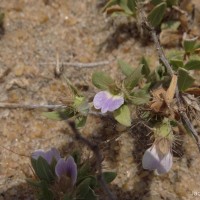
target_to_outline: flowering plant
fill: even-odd
[[[38,192],[38,199],[45,199],[52,200],[56,199],[71,200],[75,198],[80,198],[84,200],[88,200],[89,199],[94,200],[98,197],[94,190],[100,186],[97,183],[97,179],[94,168],[92,168],[90,162],[80,162],[79,153],[74,151],[73,156],[69,155],[66,159],[61,157],[59,152],[56,148],[52,148],[47,151],[41,150],[37,150],[31,154],[31,162],[35,175],[35,179],[27,178],[28,183],[35,187]],[[108,183],[112,181],[116,177],[116,173],[112,172],[103,172],[104,179]]]

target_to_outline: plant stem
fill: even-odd
[[[176,86],[175,97],[176,97],[179,114],[181,118],[183,125],[185,125],[189,130],[193,136],[196,141],[197,146],[200,153],[200,139],[197,132],[194,127],[187,115],[185,110],[184,105],[182,101],[180,92],[178,88],[178,86]],[[158,38],[156,33],[154,29],[148,22],[144,16],[143,17],[143,24],[146,29],[150,32],[156,48],[160,59],[163,63],[165,66],[167,70],[172,79],[172,77],[175,73],[172,68],[167,59],[161,46]]]

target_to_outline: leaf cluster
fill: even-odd
[[[80,153],[76,151],[72,153],[72,154],[77,165],[78,174],[76,183],[73,187],[69,184],[69,180],[67,178],[63,178],[59,180],[55,173],[55,167],[57,162],[54,158],[50,165],[41,155],[38,159],[31,158],[31,164],[35,174],[35,179],[27,178],[27,182],[37,190],[38,199],[43,200],[49,199],[50,200],[60,199],[67,200],[73,200],[74,198],[78,199],[89,200],[87,199],[95,200],[99,198],[95,191],[99,191],[98,190],[100,186],[97,179],[96,171],[92,165],[90,160],[85,161],[81,161]],[[114,180],[116,176],[116,172],[103,172],[103,176],[107,184]]]

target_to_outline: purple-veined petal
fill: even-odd
[[[53,158],[54,158],[58,161],[60,158],[60,154],[56,148],[51,148],[49,151],[45,152],[45,151],[41,149],[37,150],[33,153],[32,154],[31,156],[32,158],[37,160],[40,156],[44,158],[50,165],[51,163]]]
[[[94,107],[97,109],[101,109],[104,102],[107,100],[108,96],[107,97],[108,93],[109,92],[103,91],[99,92],[95,95],[95,96],[93,100]]]
[[[173,162],[173,157],[170,151],[162,158],[162,159],[159,166],[157,168],[157,172],[158,174],[162,174],[166,173],[171,169]]]
[[[75,162],[73,157],[71,156],[69,156],[66,162],[67,164],[67,175],[71,177],[72,182],[73,186],[76,182],[77,178],[77,166]]]
[[[157,152],[156,149],[155,145],[153,145],[153,146],[146,150],[144,156],[143,154],[142,165],[144,169],[153,170],[157,169],[158,166],[160,161],[159,162],[159,157]]]
[[[36,160],[40,157],[40,156],[44,158],[45,154],[45,151],[41,149],[40,149],[38,150],[37,150],[31,154],[31,157]]]
[[[48,163],[51,164],[53,158],[55,158],[57,162],[61,157],[60,158],[60,154],[59,151],[55,148],[51,148],[50,150],[45,153],[45,158],[44,156],[45,160],[47,160]]]
[[[69,156],[67,160],[66,161],[63,159],[59,159],[59,160],[56,165],[55,170],[56,175],[60,178],[62,177],[60,176],[68,175],[66,176],[70,177],[73,185],[76,183],[77,175],[77,166],[72,156]]]
[[[56,175],[60,178],[61,176],[66,174],[66,166],[67,168],[66,164],[67,165],[65,160],[61,158],[62,159],[59,159],[55,167],[55,171]]]

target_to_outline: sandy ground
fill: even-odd
[[[82,92],[91,98],[97,90],[91,85],[91,74],[95,69],[87,69],[64,66],[64,75],[60,78],[55,78],[54,73],[57,53],[61,62],[93,62],[109,60],[110,64],[99,68],[114,76],[118,76],[116,60],[120,58],[137,66],[140,58],[143,55],[151,57],[152,64],[156,65],[156,56],[153,44],[142,45],[134,26],[123,24],[127,20],[123,17],[117,19],[117,23],[105,18],[98,8],[96,0],[36,0],[1,0],[0,7],[5,14],[5,19],[4,23],[5,33],[0,36],[0,102],[36,104],[58,104],[69,99],[71,94],[64,77],[68,78],[79,88],[87,88]],[[128,132],[121,134],[112,122],[90,117],[82,133],[87,136],[91,135],[104,145],[105,139],[120,135],[118,139],[105,146],[104,152],[105,156],[104,168],[115,170],[118,175],[111,188],[120,200],[181,200],[200,199],[200,157],[195,144],[190,136],[183,136],[181,143],[181,148],[175,150],[179,153],[174,155],[174,163],[171,171],[166,175],[158,176],[151,172],[143,170],[141,166],[141,158],[148,145],[145,139],[146,130],[138,125]],[[31,174],[28,156],[35,150],[40,148],[47,149],[53,147],[69,149],[75,142],[72,135],[68,129],[66,122],[57,122],[49,120],[41,115],[41,110],[1,109],[0,116],[0,146],[1,151],[0,160],[0,199],[14,200],[19,199],[35,199],[32,191],[25,182],[25,174]]]

